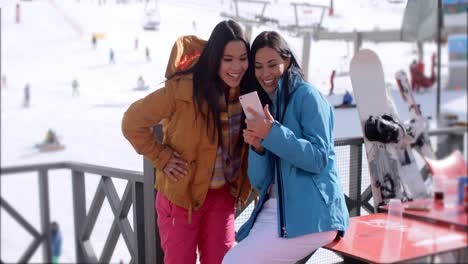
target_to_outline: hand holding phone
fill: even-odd
[[[249,107],[260,115],[264,118],[265,118],[265,116],[260,100],[256,91],[239,96],[239,99],[247,119],[250,120],[255,119],[255,118],[252,113],[247,110]]]

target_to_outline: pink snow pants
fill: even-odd
[[[156,198],[155,205],[158,215],[157,220],[161,241],[161,245],[165,255],[164,260],[164,264],[195,264],[197,259],[196,251],[198,246],[200,264],[220,264],[224,256],[234,244],[235,240],[235,230],[234,223],[235,219],[234,198],[229,191],[229,184],[217,189],[209,189],[204,203],[200,209],[192,212],[192,223],[188,224],[188,210],[180,207],[172,203],[163,195],[158,192]]]

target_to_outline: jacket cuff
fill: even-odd
[[[258,155],[263,156],[264,155],[266,151],[264,147],[264,150],[262,152],[258,151],[251,145],[250,146],[251,150],[258,154]]]
[[[261,141],[261,145],[270,150],[270,146],[273,144],[276,144],[276,141],[278,137],[278,128],[280,132],[281,130],[281,124],[277,121],[275,120],[272,124],[271,128],[269,132],[266,137],[262,140]]]
[[[173,152],[173,151],[170,147],[166,146],[165,146],[163,150],[152,160],[153,165],[157,168],[161,170],[163,170],[166,165],[172,156]]]

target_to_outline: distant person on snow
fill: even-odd
[[[24,99],[23,106],[25,107],[29,107],[30,105],[30,95],[31,97],[30,90],[30,85],[31,84],[27,83],[24,88]]]
[[[111,64],[115,64],[115,55],[113,49],[111,48],[109,52],[109,63]]]
[[[197,30],[197,25],[195,20],[193,20],[192,23],[192,27],[194,32],[198,31]]]
[[[351,94],[347,89],[345,93],[343,96],[342,105],[347,105],[347,106],[352,104],[353,100],[353,98]]]
[[[139,41],[137,37],[135,37],[134,42],[134,49],[137,50],[139,45]]]
[[[146,60],[149,61],[151,61],[150,52],[150,50],[148,46],[146,46],[145,51]]]
[[[93,33],[92,38],[92,46],[95,50],[97,46],[97,39],[95,35]]]
[[[49,129],[46,134],[46,137],[44,143],[47,144],[59,144],[58,138],[56,132],[54,130],[50,129]]]
[[[79,96],[79,83],[76,78],[72,81],[71,86],[72,84],[72,95],[73,97],[78,96]]]
[[[420,88],[429,88],[434,84],[436,80],[435,69],[435,54],[433,54],[431,60],[432,65],[431,66],[431,74],[429,77],[425,76],[424,71],[424,65],[422,62],[418,62],[415,60],[411,63],[410,68],[411,82],[411,86],[413,91],[418,92],[420,91]]]
[[[6,75],[2,75],[1,82],[1,88],[7,88],[7,79]]]
[[[335,94],[334,93],[334,79],[336,72],[335,70],[332,70],[330,77],[330,88],[329,95]]]
[[[51,243],[52,259],[52,263],[55,264],[59,263],[59,258],[61,254],[62,242],[62,236],[58,223],[54,221],[55,222],[52,222],[50,227],[51,235]]]
[[[145,90],[145,88],[146,90],[145,83],[142,76],[139,76],[138,80],[137,81],[137,90]]]

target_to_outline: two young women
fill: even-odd
[[[302,80],[299,67],[286,43],[274,32],[261,33],[254,42],[252,52],[240,26],[231,20],[218,23],[207,42],[193,36],[179,38],[173,48],[167,69],[165,87],[132,104],[124,115],[122,129],[125,136],[139,153],[150,159],[157,169],[155,187],[158,191],[155,204],[158,215],[158,226],[166,263],[195,263],[197,246],[201,263],[221,263],[224,256],[234,244],[234,206],[245,202],[251,192],[250,181],[261,196],[251,217],[238,233],[238,239],[246,238],[230,251],[223,262],[230,263],[274,263],[277,258],[297,260],[332,240],[346,229],[348,216],[335,167],[333,143],[333,115],[330,107],[320,93]],[[257,120],[245,120],[238,97],[248,91],[248,85],[254,86],[271,108],[265,107],[266,120],[257,115]],[[152,135],[152,127],[160,122],[164,123],[164,138],[162,143],[157,142]],[[245,74],[257,77],[248,82]],[[256,150],[250,150],[245,142]],[[247,176],[247,156],[249,164]]]

